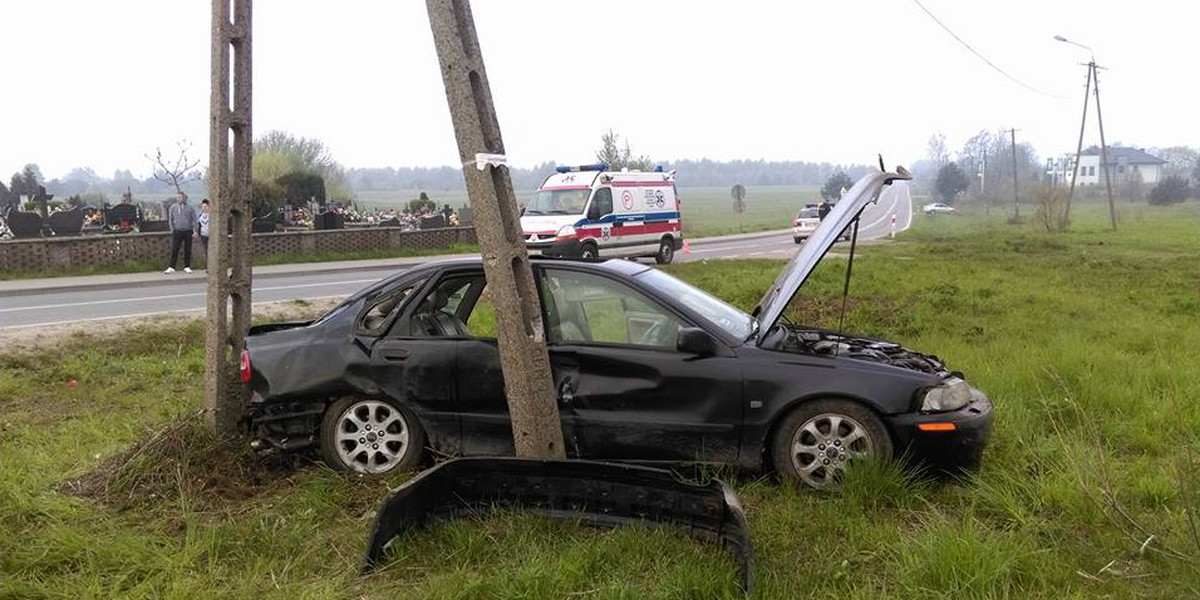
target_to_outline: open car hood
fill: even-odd
[[[896,172],[886,172],[876,171],[861,178],[843,196],[802,246],[763,297],[753,314],[759,319],[758,339],[759,343],[776,324],[786,307],[792,300],[799,289],[834,243],[841,232],[857,218],[866,206],[877,201],[884,187],[897,180],[909,180],[913,177],[902,167],[897,167]]]

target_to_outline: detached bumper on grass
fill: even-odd
[[[519,508],[533,510],[555,518],[578,520],[589,525],[605,527],[668,524],[682,527],[691,537],[723,546],[733,554],[740,566],[742,587],[748,595],[753,590],[753,549],[746,518],[736,494],[725,484],[716,480],[704,485],[686,483],[670,471],[654,468],[587,461],[504,458],[462,458],[439,464],[392,491],[380,507],[368,542],[362,571],[366,572],[378,565],[395,537],[433,519],[477,515],[479,511],[495,508]]]

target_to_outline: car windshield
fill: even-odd
[[[529,215],[566,214],[582,214],[591,191],[588,187],[580,189],[568,189],[540,190],[535,193],[525,208],[525,214]]]
[[[641,281],[699,314],[737,339],[746,340],[754,333],[756,322],[754,318],[721,300],[666,273],[655,269],[649,269],[635,276]]]
[[[805,208],[800,211],[798,218],[804,218],[808,219],[819,218],[819,208],[814,207],[810,208]]]

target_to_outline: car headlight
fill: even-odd
[[[576,236],[576,232],[575,228],[571,225],[566,225],[559,229],[555,237],[562,238],[573,238]]]
[[[954,377],[944,381],[942,385],[927,389],[923,398],[921,410],[938,412],[956,410],[970,403],[972,399],[970,386],[962,379]]]

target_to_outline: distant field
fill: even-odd
[[[746,207],[739,224],[738,216],[733,210],[729,187],[681,187],[679,191],[683,204],[684,231],[690,237],[703,237],[748,232],[789,228],[791,217],[807,202],[815,202],[819,197],[819,188],[815,186],[764,186],[747,188]],[[400,208],[416,197],[420,193],[412,190],[356,192],[357,202],[361,207],[380,208]],[[456,208],[468,203],[465,191],[450,191],[440,192],[426,191],[430,198],[440,206],[446,204]],[[523,203],[534,190],[517,190],[517,199]]]

